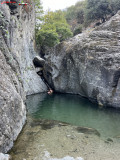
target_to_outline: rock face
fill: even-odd
[[[13,141],[16,139],[22,128],[25,122],[26,116],[26,111],[25,106],[23,100],[25,99],[25,95],[27,95],[45,91],[47,87],[43,83],[39,76],[36,74],[34,66],[32,60],[35,56],[34,45],[34,29],[35,23],[34,6],[32,3],[32,7],[24,8],[24,6],[16,4],[1,4],[0,7],[0,152],[6,153],[13,145]]]
[[[1,18],[0,16],[2,26],[0,27],[2,28],[1,35],[1,48],[2,52],[5,52],[7,60],[8,60],[11,65],[14,65],[13,62],[14,59],[19,68],[20,73],[16,73],[20,80],[22,81],[24,89],[27,95],[28,95],[40,92],[46,90],[45,86],[38,75],[36,74],[34,66],[32,61],[36,55],[34,48],[35,42],[34,37],[35,21],[34,4],[31,5],[32,7],[25,9],[24,7],[17,5],[16,8],[9,7],[8,5],[4,4],[5,5],[0,5],[0,12]],[[9,51],[3,51],[7,46],[8,50]],[[11,5],[15,5],[14,2],[13,4],[9,4]],[[15,65],[14,68],[18,68]]]
[[[93,101],[97,102],[101,105],[116,107],[120,107],[120,67],[120,12],[119,12],[108,21],[93,30],[92,29],[76,36],[65,42],[63,42],[54,48],[46,50],[45,56],[46,62],[44,68],[44,74],[46,78],[53,87],[55,91],[65,93],[80,94],[80,95],[88,98]]]

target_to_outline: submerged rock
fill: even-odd
[[[120,107],[120,67],[120,11],[108,21],[104,23],[100,26],[91,31],[87,31],[74,37],[67,41],[65,41],[50,49],[46,49],[45,57],[46,61],[44,67],[44,75],[52,86],[57,92],[77,94],[86,97],[91,100],[96,102],[102,106]]]
[[[56,126],[62,127],[60,126],[66,126],[70,124],[66,123],[54,120],[46,120],[42,119],[44,120],[34,120],[31,124],[30,123],[31,127],[42,126],[40,127],[44,130],[50,129]]]
[[[113,142],[113,139],[109,138],[106,140],[109,142]]]
[[[81,133],[88,134],[94,134],[98,136],[100,136],[100,134],[96,129],[84,127],[77,127],[76,130]]]

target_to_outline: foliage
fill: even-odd
[[[82,25],[80,25],[76,27],[73,33],[74,35],[74,36],[78,34],[82,33]]]
[[[85,1],[81,1],[76,3],[76,4],[72,6],[67,8],[65,12],[65,16],[68,23],[72,26],[72,30],[74,30],[77,26],[77,25],[85,23],[84,22],[84,15],[86,4],[86,0]]]
[[[56,30],[48,30],[40,29],[42,30],[38,30],[37,34],[36,32],[36,37],[38,44],[39,42],[41,46],[47,46],[51,47],[55,45],[59,42],[58,39],[58,34],[54,31]]]
[[[108,0],[109,4],[110,2],[110,6],[112,13],[112,15],[116,14],[119,9],[120,11],[120,0]]]
[[[41,0],[34,0],[35,5],[36,19],[36,24],[37,26],[39,22],[40,23],[43,19],[43,15],[42,17],[43,13],[43,9],[42,5]]]
[[[97,21],[99,23],[104,22],[108,19],[107,18],[115,14],[120,8],[120,0],[87,0],[79,1],[74,5],[65,9],[64,11],[58,10],[60,11],[54,11],[56,12],[48,11],[43,17],[43,10],[42,6],[41,1],[37,0],[33,0],[35,1],[36,13],[36,17],[39,23],[36,24],[36,40],[37,44],[43,47],[44,46],[49,46],[51,47],[62,41],[67,39],[73,35],[74,35],[81,33],[83,29],[84,28],[90,25],[91,22],[93,22]],[[70,27],[71,25],[71,29],[70,31]]]
[[[97,20],[101,19],[102,22],[105,22],[107,15],[111,13],[110,5],[109,4],[108,0],[98,0],[100,1],[96,0],[87,0],[86,15],[86,20],[94,21]]]
[[[37,44],[40,44],[40,46],[47,46],[51,47],[60,42],[61,41],[62,41],[72,36],[72,32],[70,30],[69,25],[68,25],[64,16],[64,13],[62,11],[58,11],[54,12],[48,11],[49,12],[45,15],[44,15],[43,19],[43,23],[44,24],[40,25],[40,30],[39,27],[36,29],[36,38]]]
[[[72,33],[68,25],[63,23],[59,24],[61,23],[57,23],[55,24],[56,26],[56,32],[57,32],[59,36],[59,40],[60,42],[63,41],[72,36]]]
[[[79,1],[74,5],[70,7],[69,7],[64,11],[65,13],[66,19],[69,24],[70,24],[73,31],[81,24],[85,27],[89,26],[90,22],[101,21],[101,23],[106,21],[108,17],[110,17],[114,15],[119,9],[120,11],[120,0],[86,0],[82,1]]]
[[[43,9],[42,5],[41,0],[34,0],[36,13],[43,13]]]
[[[75,18],[79,18],[80,15],[80,18],[84,18],[82,16],[84,12],[86,4],[86,1],[81,1],[79,2],[78,2],[74,5],[70,7],[69,6],[66,10],[66,18],[67,20],[71,20]]]

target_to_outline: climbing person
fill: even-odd
[[[54,92],[53,91],[48,84],[46,79],[45,78],[43,74],[43,70],[40,70],[40,71],[36,73],[40,76],[42,80],[46,85],[48,89],[47,93],[50,95]]]
[[[41,78],[43,82],[44,82],[48,89],[47,93],[49,94],[49,95],[53,93],[53,91],[49,85],[45,77],[44,78],[43,68],[45,61],[45,60],[37,56],[36,56],[33,61],[33,63],[35,67],[36,72]]]

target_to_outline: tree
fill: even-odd
[[[111,12],[112,10],[112,15],[116,14],[119,9],[120,11],[120,0],[108,0],[110,4]]]
[[[53,46],[57,44],[58,44],[59,40],[58,39],[58,34],[54,31],[56,30],[46,30],[42,29],[38,31],[36,35],[37,42],[42,46],[40,47],[47,46],[52,47]]]
[[[76,19],[81,22],[79,23],[82,24],[84,20],[84,15],[83,17],[84,13],[84,12],[86,4],[86,0],[84,1],[79,1],[81,2],[78,1],[75,5],[71,5],[73,6],[67,8],[65,12],[65,14],[67,21],[74,19]]]
[[[82,25],[77,26],[74,30],[74,36],[78,34],[82,33]]]
[[[40,46],[47,46],[51,47],[62,41],[67,39],[68,38],[72,36],[72,33],[69,26],[66,21],[65,16],[64,18],[64,13],[62,11],[58,11],[54,12],[48,11],[49,12],[45,15],[44,15],[43,19],[43,23],[40,27],[40,30],[38,27],[36,31],[36,36],[37,44],[40,44]]]
[[[86,4],[86,0],[82,1],[78,1],[76,4],[69,7],[63,12],[65,12],[65,16],[67,21],[70,25],[73,32],[74,32],[74,31],[78,26],[79,28],[79,25],[84,23],[84,15]]]
[[[35,6],[35,12],[37,13],[41,13],[39,14],[43,13],[43,9],[42,5],[41,0],[34,0]]]
[[[65,16],[68,23],[69,23],[74,34],[78,33],[80,31],[79,29],[79,25],[81,25],[83,29],[89,26],[91,22],[99,21],[100,25],[103,21],[104,22],[109,18],[115,14],[116,14],[117,11],[120,10],[120,0],[86,0],[82,1],[78,1],[75,5],[71,5],[73,6],[67,8],[64,12],[65,12]]]
[[[109,0],[98,0],[100,1],[96,0],[87,0],[86,13],[86,20],[92,21],[97,20],[102,20],[100,21],[105,22],[106,18],[107,15],[111,13],[110,5],[108,1]]]
[[[35,6],[36,20],[36,28],[39,28],[40,24],[43,19],[43,12],[44,14],[42,5],[41,0],[34,0]]]

